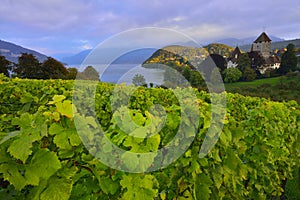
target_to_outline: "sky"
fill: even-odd
[[[36,50],[49,56],[74,54],[97,46],[101,42],[118,33],[131,29],[149,27],[167,28],[181,32],[193,38],[201,44],[227,38],[243,38],[257,36],[264,30],[270,35],[286,39],[293,39],[300,38],[300,5],[299,0],[229,0],[139,0],[25,0],[1,0],[0,7],[0,39],[14,43],[30,49]]]

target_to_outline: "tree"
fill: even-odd
[[[63,79],[67,78],[68,73],[69,73],[65,66],[60,62],[54,59],[55,58],[48,57],[47,60],[44,61],[41,66],[42,70],[42,78],[47,79],[51,78],[54,79]]]
[[[89,66],[85,68],[83,72],[79,72],[77,77],[79,78],[77,79],[90,80],[98,80],[99,82],[100,78],[99,73],[91,66]]]
[[[191,71],[191,74],[189,82],[190,82],[191,86],[199,89],[203,89],[206,88],[206,84],[205,81],[200,72],[196,71]]]
[[[250,69],[251,63],[250,59],[247,53],[243,53],[245,54],[242,54],[239,58],[237,62],[238,66],[237,66],[239,70],[243,73],[246,68],[249,67]]]
[[[132,80],[132,83],[136,86],[141,86],[146,85],[146,81],[144,76],[140,74],[135,74],[135,75]]]
[[[230,83],[237,82],[242,76],[242,72],[237,68],[227,68],[226,70],[225,68],[223,75],[224,73],[224,82],[226,83]]]
[[[32,54],[23,53],[18,59],[18,63],[15,67],[14,71],[18,77],[25,78],[41,79],[43,74],[41,68],[41,66],[37,58]]]
[[[265,65],[265,61],[264,59],[259,52],[255,51],[252,51],[247,53],[249,57],[250,61],[251,67],[252,68],[256,70],[258,66],[259,67],[263,65],[264,63]]]
[[[184,67],[182,74],[185,78],[185,79],[190,80],[191,73],[191,69],[188,67]]]
[[[250,81],[255,79],[257,75],[256,76],[255,69],[254,71],[251,67],[251,62],[249,57],[247,53],[243,53],[239,58],[237,64],[238,64],[238,68],[242,73],[242,78],[240,78],[244,81]]]
[[[245,71],[242,73],[242,79],[245,81],[252,81],[256,78],[257,74],[256,74],[255,70],[249,67],[247,67],[243,70]]]
[[[69,68],[67,69],[68,71],[67,79],[74,79],[72,80],[76,79],[76,77],[78,73],[78,72],[77,68]]]
[[[288,44],[287,47],[287,51],[283,53],[281,60],[281,62],[280,66],[278,70],[279,73],[283,75],[289,72],[290,71],[296,71],[297,69],[297,64],[298,62],[295,51],[295,45],[293,44]]]
[[[9,70],[11,70],[11,62],[6,59],[5,57],[0,55],[0,73],[2,73],[6,76],[9,76]]]

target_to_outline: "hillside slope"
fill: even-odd
[[[47,56],[36,51],[29,49],[23,47],[10,42],[5,42],[7,41],[0,40],[0,55],[5,56],[7,60],[16,63],[18,62],[18,57],[23,53],[33,54],[37,59],[41,62],[47,59]]]

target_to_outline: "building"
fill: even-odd
[[[280,59],[279,57],[272,54],[271,53],[271,40],[265,32],[263,32],[253,43],[249,52],[247,52],[251,62],[251,66],[252,68],[257,70],[262,74],[263,74],[268,70],[278,69],[280,66]],[[237,62],[242,53],[241,52],[238,46],[237,46],[228,58],[227,61],[227,68],[234,68],[238,66]]]
[[[256,66],[251,66],[254,67],[262,74],[264,74],[267,70],[271,70],[278,69],[280,66],[280,59],[278,56],[272,55],[271,54],[271,40],[265,32],[263,32],[253,43],[251,47],[251,49],[249,55],[258,55],[262,57],[262,62],[259,62],[260,64]],[[252,57],[250,56],[250,60],[258,59],[257,58],[257,56],[256,57]]]
[[[254,51],[255,52],[259,52],[261,56],[265,59],[267,59],[271,54],[270,55],[271,49],[271,40],[264,31],[253,43],[251,47],[251,48],[250,52]]]
[[[236,47],[227,60],[227,68],[233,68],[237,67],[238,64],[237,63],[238,60],[241,55],[241,52],[238,46],[236,46]]]

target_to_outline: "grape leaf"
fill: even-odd
[[[99,183],[102,190],[105,194],[110,194],[114,195],[117,191],[119,188],[119,184],[118,182],[114,182],[111,178],[105,177],[100,177],[100,183]]]
[[[24,176],[20,173],[20,168],[18,168],[18,166],[13,163],[7,163],[0,165],[0,172],[4,174],[3,175],[4,179],[8,181],[13,185],[14,185],[15,189],[19,191],[25,187],[26,185],[26,180]]]
[[[19,135],[21,132],[22,131],[14,131],[9,133],[1,140],[0,145],[7,141],[8,140],[14,137]]]
[[[32,142],[35,140],[30,136],[27,135],[20,137],[12,142],[7,151],[11,154],[14,158],[19,159],[24,163],[25,163],[27,159],[32,152],[31,148],[32,146]]]
[[[52,99],[53,99],[53,101],[49,101],[48,104],[55,104],[59,102],[61,102],[65,99],[67,98],[63,95],[54,95]]]
[[[73,108],[72,104],[70,100],[66,100],[62,102],[57,102],[56,104],[57,112],[58,112],[62,115],[67,117],[68,118],[73,118]]]
[[[26,169],[25,173],[25,177],[29,180],[30,184],[34,185],[38,185],[41,178],[46,179],[47,179],[54,174],[57,170],[61,168],[61,165],[59,160],[55,153],[50,151],[46,149],[39,149],[34,155],[29,165]]]
[[[68,200],[71,194],[73,182],[71,180],[60,178],[54,176],[48,181],[48,185],[45,190],[41,193],[40,198],[42,200]]]

